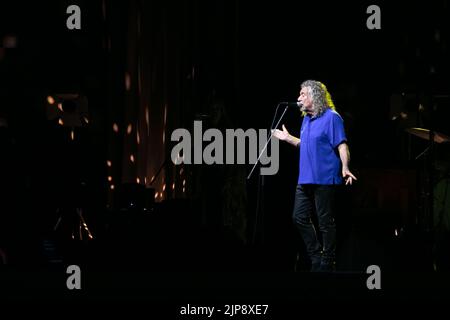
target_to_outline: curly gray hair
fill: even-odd
[[[312,101],[313,116],[319,116],[329,108],[335,111],[335,107],[330,95],[325,85],[319,81],[311,80],[306,80],[301,84],[301,88],[307,88],[309,94]],[[307,114],[303,112],[303,115]]]

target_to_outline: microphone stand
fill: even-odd
[[[259,170],[258,182],[257,197],[256,209],[254,226],[252,238],[252,243],[254,244],[256,240],[256,235],[258,231],[258,224],[261,223],[261,239],[265,238],[264,237],[264,225],[263,221],[264,217],[264,193],[265,177],[261,174],[261,170]],[[271,123],[270,130],[267,141],[264,146],[257,159],[252,169],[247,177],[247,181],[250,179],[254,170],[260,161],[260,159],[264,153],[273,136],[273,130],[278,127],[286,112],[289,106],[287,103],[286,106],[281,116],[275,126],[275,128],[273,125],[277,116],[279,107],[284,103],[278,103],[277,107]]]
[[[251,171],[247,177],[247,181],[248,180],[250,179],[253,172],[259,162],[260,159],[267,147],[272,138],[273,134],[272,130],[276,128],[277,128],[289,106],[287,105],[275,127],[273,127],[273,124],[279,109],[280,105],[282,105],[280,102],[277,107],[273,118],[269,135],[266,143],[263,149],[257,159]]]

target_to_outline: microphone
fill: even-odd
[[[298,108],[303,106],[302,105],[301,102],[280,102],[280,105],[284,105],[290,107],[294,107]]]

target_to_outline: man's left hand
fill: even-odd
[[[345,185],[352,185],[353,180],[355,180],[356,182],[357,179],[350,171],[348,168],[343,168],[342,171],[342,175],[344,179],[345,183]]]

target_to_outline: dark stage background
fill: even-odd
[[[160,288],[168,297],[175,291],[183,297],[191,295],[190,288],[223,292],[224,297],[253,297],[298,296],[312,297],[328,296],[383,298],[366,290],[366,266],[379,265],[386,276],[386,297],[433,298],[448,296],[450,196],[447,192],[450,168],[450,142],[439,143],[417,159],[430,142],[405,130],[415,127],[430,129],[450,136],[449,47],[449,1],[389,3],[377,2],[381,9],[381,30],[369,30],[366,26],[368,2],[358,3],[222,1],[94,1],[1,2],[0,7],[0,125],[1,136],[0,249],[8,296],[21,297],[27,282],[18,278],[29,277],[37,281],[30,293],[47,292],[49,297],[59,297],[56,289],[64,290],[67,265],[76,264],[86,271],[86,286],[95,297],[122,295],[120,288]],[[339,191],[337,274],[323,278],[306,272],[304,249],[290,222],[298,170],[298,150],[280,142],[280,167],[277,175],[264,177],[263,186],[257,172],[246,181],[252,165],[173,165],[170,158],[172,132],[179,127],[193,131],[194,120],[202,120],[205,128],[269,128],[278,101],[297,101],[300,83],[308,78],[325,82],[345,123],[352,158],[351,167],[359,182]],[[68,30],[66,8],[73,3],[81,7],[81,30]],[[299,110],[289,109],[282,123],[297,137],[301,122]],[[180,276],[180,272],[193,272],[198,278]],[[42,276],[29,275],[32,270],[42,270]],[[220,276],[201,277],[219,272]]]

